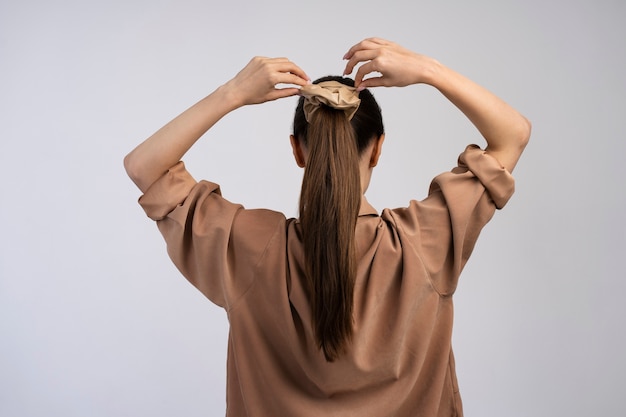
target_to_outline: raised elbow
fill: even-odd
[[[521,120],[518,135],[518,139],[521,149],[525,148],[529,141],[531,135],[532,129],[532,125],[530,121],[525,117],[521,115]]]
[[[139,164],[138,164],[133,152],[132,152],[125,156],[123,162],[124,168],[127,174],[134,183],[138,186],[140,186],[140,179],[141,177]]]
[[[496,143],[489,142],[486,150],[499,161],[503,167],[512,172],[529,141],[532,127],[530,121],[520,114],[508,124],[506,132],[502,132],[501,141]]]
[[[133,179],[134,173],[134,164],[132,154],[132,152],[125,156],[123,162],[124,168],[128,176],[132,179]]]

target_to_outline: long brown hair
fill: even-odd
[[[360,155],[373,140],[384,133],[380,108],[369,91],[364,90],[360,93],[361,105],[350,122],[344,112],[323,106],[312,114],[308,123],[303,112],[304,97],[299,101],[294,120],[294,136],[307,146],[308,152],[300,199],[300,223],[302,228],[305,259],[305,268],[313,319],[313,326],[318,344],[328,361],[334,361],[344,351],[352,336],[353,295],[357,268],[355,230],[362,195],[359,166]],[[333,80],[352,86],[353,80],[340,77],[323,77],[314,83]]]

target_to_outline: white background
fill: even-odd
[[[621,0],[421,1],[214,2],[209,0],[1,1],[0,8],[0,416],[220,416],[225,412],[226,315],[181,278],[167,258],[161,236],[136,203],[139,193],[123,171],[122,159],[129,150],[171,118],[233,76],[253,55],[288,56],[314,78],[343,70],[343,52],[366,36],[381,36],[433,57],[484,85],[517,108],[534,123],[531,141],[516,170],[517,193],[484,231],[457,290],[454,344],[465,411],[467,416],[624,416],[625,332],[626,187],[623,180],[626,52],[626,3]],[[291,157],[288,141],[295,98],[239,110],[227,116],[184,158],[194,176],[220,182],[227,198],[251,207],[269,207],[295,216],[301,175]],[[431,177],[452,167],[465,144],[482,140],[463,116],[431,87],[415,86],[402,89],[373,90],[384,111],[387,135],[383,156],[367,196],[377,209],[406,205],[410,198],[424,198]]]

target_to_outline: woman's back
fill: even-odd
[[[154,184],[140,201],[151,217],[158,213],[170,213],[159,221],[159,227],[167,242],[170,256],[186,277],[209,298],[226,309],[230,325],[228,357],[228,416],[248,415],[243,410],[254,410],[254,415],[309,415],[410,416],[418,409],[429,415],[461,415],[461,410],[451,345],[453,313],[452,296],[460,273],[484,224],[490,219],[496,208],[490,193],[503,197],[495,203],[502,207],[513,191],[513,179],[495,160],[476,147],[468,147],[461,157],[462,167],[435,178],[428,198],[420,202],[412,201],[407,208],[383,211],[381,216],[363,199],[356,229],[358,267],[354,292],[353,337],[344,354],[330,363],[316,344],[306,277],[300,222],[269,210],[247,210],[222,198],[217,185],[207,182],[195,183],[180,163]],[[181,206],[166,196],[187,195]],[[485,185],[476,178],[491,178]]]

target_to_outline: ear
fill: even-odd
[[[306,161],[302,147],[301,141],[297,140],[294,135],[290,135],[290,141],[292,148],[294,157],[297,165],[303,169],[306,165]]]
[[[372,150],[370,161],[370,168],[371,168],[375,167],[378,163],[379,158],[382,152],[382,146],[385,138],[385,134],[380,135],[377,139],[376,139],[373,147]]]

